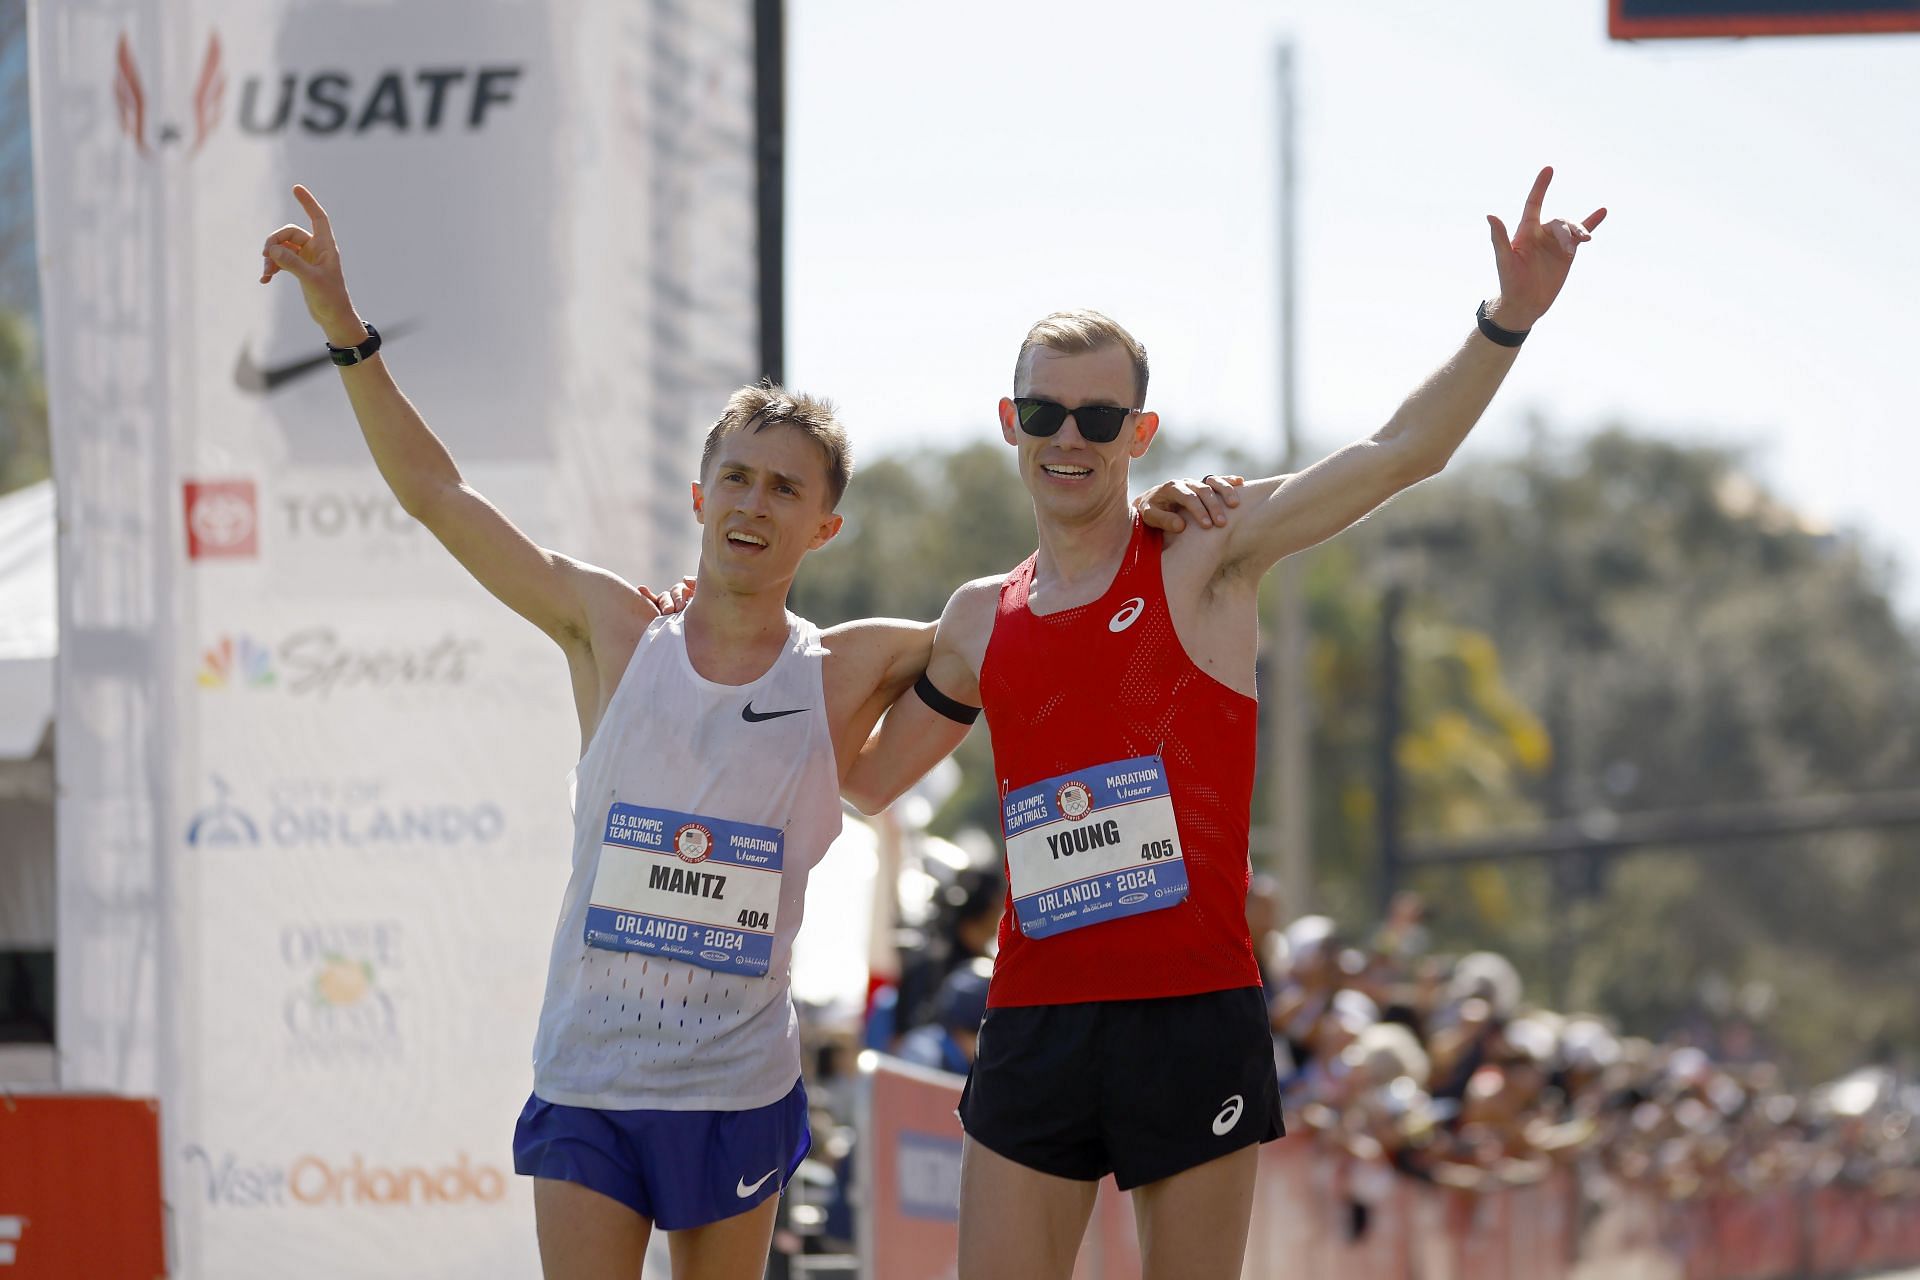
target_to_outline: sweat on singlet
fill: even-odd
[[[1178,904],[1039,938],[1024,937],[1011,894],[1002,920],[988,1006],[999,1007],[1170,997],[1259,985],[1261,980],[1243,908],[1250,881],[1249,826],[1255,763],[1257,700],[1225,686],[1194,663],[1175,634],[1161,574],[1162,535],[1137,519],[1111,587],[1089,605],[1039,617],[1027,605],[1037,559],[1031,557],[1005,578],[979,684],[1001,795],[1074,771],[1157,753],[1162,756],[1190,888]]]

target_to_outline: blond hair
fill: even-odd
[[[830,399],[791,392],[765,379],[757,384],[742,387],[731,395],[722,414],[706,434],[699,470],[703,478],[721,442],[727,435],[750,427],[755,433],[773,425],[788,426],[804,434],[821,448],[826,464],[830,511],[838,505],[853,471],[853,456],[848,438]]]
[[[1025,337],[1016,360],[1015,383],[1018,387],[1027,369],[1027,357],[1031,351],[1042,348],[1063,354],[1079,354],[1114,346],[1122,348],[1129,356],[1133,367],[1135,386],[1133,409],[1143,408],[1149,376],[1148,358],[1145,349],[1129,332],[1104,313],[1092,309],[1082,308],[1052,313],[1033,325]]]

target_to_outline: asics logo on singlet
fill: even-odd
[[[737,1198],[745,1198],[754,1194],[778,1169],[769,1171],[760,1178],[749,1185],[743,1177],[738,1181],[736,1189]]]
[[[756,712],[750,702],[743,708],[742,719],[749,723],[758,723],[796,714],[806,711],[806,707],[770,712]]]
[[[1118,633],[1127,630],[1143,613],[1146,603],[1142,597],[1134,597],[1125,602],[1124,606],[1110,620],[1108,625],[1111,632]]]
[[[1244,1107],[1243,1095],[1235,1094],[1226,1101],[1212,1122],[1212,1132],[1218,1136],[1224,1136],[1236,1126]]]

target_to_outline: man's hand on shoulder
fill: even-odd
[[[1168,533],[1182,533],[1190,519],[1203,529],[1227,525],[1230,510],[1239,505],[1239,497],[1235,490],[1246,483],[1242,476],[1208,474],[1197,480],[1183,478],[1166,481],[1141,495],[1132,504],[1145,524]]]

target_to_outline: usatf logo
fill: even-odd
[[[380,130],[400,134],[482,130],[492,115],[511,104],[525,65],[505,64],[463,66],[442,64],[361,76],[339,68],[248,75],[242,83],[238,124],[244,134],[269,137],[292,130],[319,136]],[[228,78],[218,33],[210,34],[194,85],[189,122],[154,121],[152,103],[130,40],[123,31],[116,46],[113,88],[120,127],[141,155],[185,141],[190,155],[197,154],[224,119]]]
[[[675,854],[682,860],[689,863],[698,863],[707,859],[711,852],[713,840],[711,831],[702,824],[690,823],[679,828],[674,837]]]
[[[293,780],[276,783],[269,789],[270,807],[253,811],[234,802],[231,788],[217,775],[211,778],[216,800],[194,814],[185,831],[186,844],[195,848],[265,847],[309,851],[344,849],[408,851],[498,846],[504,833],[505,815],[492,803],[403,802],[387,799],[385,783],[374,781]]]
[[[324,1064],[398,1060],[402,1046],[391,980],[401,968],[402,927],[395,921],[353,921],[295,925],[281,929],[280,956],[294,984],[283,1003],[283,1019],[288,1033],[290,1055],[299,1060]]]
[[[148,156],[148,100],[128,37],[123,32],[117,44],[114,92],[121,130],[133,141],[139,153]],[[226,85],[218,36],[214,33],[209,39],[194,90],[192,102],[192,138],[188,154],[197,154],[221,119]],[[155,141],[162,146],[180,142],[185,135],[181,126],[170,121],[159,124]]]
[[[1070,820],[1078,821],[1086,817],[1092,810],[1092,797],[1090,789],[1082,782],[1073,781],[1062,785],[1057,794],[1058,806],[1063,815]]]
[[[258,503],[254,482],[250,479],[183,481],[183,492],[188,554],[190,560],[213,559],[250,559],[258,556]]]
[[[276,684],[271,652],[250,637],[243,634],[236,636],[223,636],[212,646],[204,651],[197,677],[197,683],[204,688],[214,689],[237,685],[253,688],[267,688]]]

